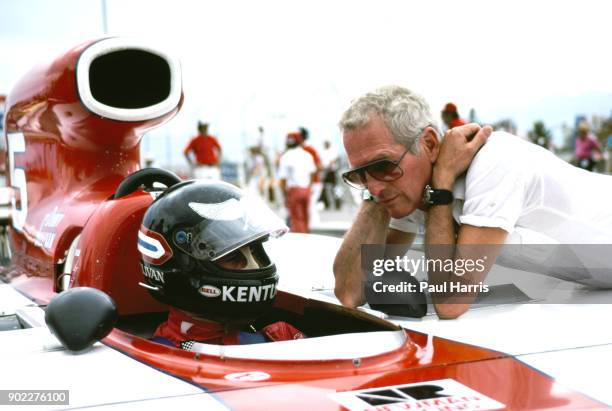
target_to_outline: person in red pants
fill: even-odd
[[[301,137],[299,133],[289,133],[286,142],[287,149],[280,158],[279,163],[278,175],[280,183],[280,187],[285,199],[290,218],[291,232],[309,233],[309,205],[312,185],[317,168],[311,155],[301,147]]]

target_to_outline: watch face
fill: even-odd
[[[428,185],[425,186],[423,197],[423,202],[426,204],[431,204],[431,187]]]

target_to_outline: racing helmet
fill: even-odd
[[[259,316],[272,306],[278,281],[277,270],[261,244],[269,238],[281,236],[289,230],[286,226],[258,197],[246,195],[238,188],[226,182],[210,180],[192,180],[173,185],[161,194],[149,207],[144,215],[138,235],[138,243],[144,280],[140,285],[148,289],[154,298],[169,305],[196,315],[218,321],[249,321]]]

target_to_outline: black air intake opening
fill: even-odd
[[[137,49],[127,49],[115,51],[97,57],[90,63],[89,74],[90,88],[93,98],[99,102],[112,107],[124,109],[135,109],[148,107],[163,101],[170,95],[171,87],[171,75],[170,68],[166,60],[155,54]]]

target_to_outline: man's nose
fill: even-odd
[[[378,197],[379,197],[382,192],[386,187],[386,183],[381,181],[379,181],[366,174],[366,185],[368,190],[373,196]]]

